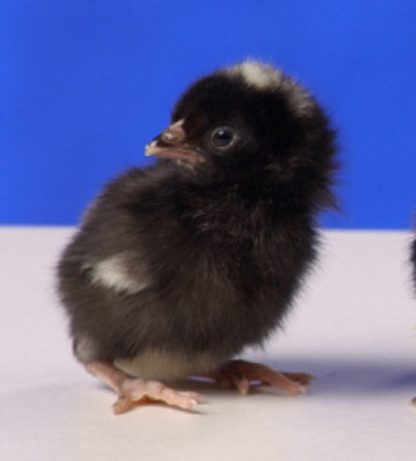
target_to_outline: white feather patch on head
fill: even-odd
[[[269,65],[264,64],[253,60],[247,60],[242,63],[228,69],[227,72],[236,75],[240,75],[248,85],[261,89],[265,89],[274,88],[280,85],[283,77],[283,73]]]
[[[304,88],[293,79],[287,76],[281,71],[268,64],[265,64],[255,60],[247,60],[242,63],[223,70],[228,75],[241,77],[247,85],[260,90],[279,90],[286,95],[292,108],[297,114],[302,115],[306,114],[311,110],[314,105],[312,98],[305,88]]]
[[[207,353],[194,353],[190,356],[180,352],[171,351],[154,350],[148,349],[131,359],[118,359],[114,361],[115,366],[130,375],[140,377],[144,379],[173,380],[183,378],[190,375],[196,375],[206,373],[215,370],[223,359]]]
[[[136,274],[132,274],[129,270],[127,262],[127,257],[125,254],[121,253],[101,261],[93,265],[89,264],[84,267],[90,270],[92,282],[114,289],[115,291],[122,292],[129,294],[135,294],[147,287],[149,283],[145,276],[142,273],[139,278]]]

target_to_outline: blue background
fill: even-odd
[[[295,76],[315,93],[330,113],[340,133],[339,140],[343,165],[337,188],[343,212],[323,216],[324,226],[341,228],[409,228],[416,201],[415,178],[416,162],[416,1],[379,0],[203,1],[173,1],[10,0],[0,2],[0,224],[75,224],[88,201],[93,198],[105,181],[132,165],[144,164],[143,146],[168,123],[170,110],[177,97],[194,78],[225,64],[231,64],[250,56],[272,62]]]

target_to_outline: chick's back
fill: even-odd
[[[65,252],[59,265],[60,291],[63,303],[69,313],[71,330],[75,342],[87,338],[93,345],[89,359],[129,358],[146,349],[177,350],[181,352],[214,351],[222,358],[237,353],[246,345],[260,342],[279,322],[289,306],[290,298],[314,254],[315,234],[306,216],[274,216],[273,205],[266,201],[242,199],[234,186],[221,191],[182,184],[173,170],[162,173],[157,168],[146,173],[135,169],[110,183],[88,212],[84,223]]]

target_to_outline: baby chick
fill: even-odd
[[[411,251],[411,255],[410,260],[412,267],[412,271],[413,284],[416,291],[416,238],[415,238],[412,243],[410,251]],[[414,397],[412,401],[412,403],[416,408],[416,397]]]
[[[255,61],[246,61],[238,65],[221,69],[193,84],[180,99],[173,111],[171,124],[146,147],[146,155],[159,158],[151,167],[132,169],[109,183],[89,208],[77,233],[64,252],[58,266],[58,291],[69,318],[75,356],[87,369],[119,394],[113,411],[122,413],[144,402],[156,400],[184,409],[190,409],[203,399],[198,393],[177,390],[161,383],[189,376],[204,376],[219,381],[225,380],[246,394],[253,380],[297,394],[302,392],[310,376],[300,373],[280,373],[262,365],[232,359],[246,346],[261,344],[281,323],[317,254],[316,213],[335,204],[330,188],[335,167],[334,133],[329,126],[327,117],[313,97],[299,84],[279,70]]]

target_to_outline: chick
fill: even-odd
[[[411,253],[410,260],[412,267],[412,274],[413,284],[416,292],[416,238],[415,238],[412,243],[410,250]],[[412,405],[416,407],[416,397],[414,397],[412,401]]]
[[[414,288],[416,289],[416,237],[415,237],[411,245],[410,250],[410,259],[412,270],[412,276]]]
[[[247,393],[253,380],[296,394],[303,392],[310,376],[302,373],[280,373],[261,365],[233,359],[247,346],[261,344],[282,322],[317,253],[318,239],[315,220],[318,210],[334,205],[331,183],[336,164],[333,132],[322,109],[305,89],[281,71],[256,61],[246,61],[238,65],[218,70],[193,84],[174,107],[171,125],[146,146],[146,155],[158,158],[149,168],[134,168],[109,183],[88,210],[78,232],[64,252],[58,266],[58,291],[69,318],[75,355],[88,371],[115,390],[118,396],[113,412],[122,413],[142,403],[155,400],[184,409],[191,409],[203,399],[200,394],[178,390],[161,383],[190,376],[203,376],[230,383],[243,393]]]
[[[416,290],[416,238],[415,238],[412,243],[410,251],[411,253],[410,259],[412,268],[413,284]]]

